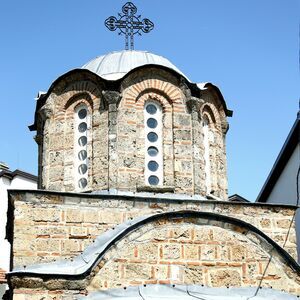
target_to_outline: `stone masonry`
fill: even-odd
[[[132,50],[112,53],[89,62],[87,68],[75,69],[58,78],[51,86],[48,92],[38,97],[34,124],[29,128],[35,132],[39,151],[39,191],[9,190],[7,237],[11,244],[11,271],[8,275],[8,282],[13,300],[69,300],[89,296],[95,291],[153,284],[192,285],[211,287],[265,287],[300,296],[300,268],[297,262],[295,223],[296,207],[227,201],[226,135],[228,128],[227,117],[232,116],[219,89],[210,83],[196,84],[191,82],[166,59],[152,54]],[[151,183],[147,174],[159,171],[148,168],[149,151],[157,140],[154,156],[159,154],[160,171],[158,184]],[[152,117],[148,109],[151,104],[159,112],[155,127],[151,127],[147,123]],[[151,141],[146,134],[156,134],[156,141]],[[150,128],[156,128],[156,132],[149,132]]]
[[[152,190],[145,186],[144,170],[145,151],[144,138],[144,105],[147,100],[157,100],[163,107],[163,165],[164,183],[154,189],[162,191],[167,190],[178,194],[199,195],[206,196],[204,149],[203,143],[202,120],[205,114],[210,121],[210,130],[212,137],[209,147],[211,186],[211,194],[227,200],[225,137],[227,130],[226,110],[219,94],[211,87],[202,91],[167,71],[156,67],[145,67],[132,73],[120,82],[112,87],[103,79],[86,71],[66,75],[55,82],[49,92],[41,98],[36,113],[36,119],[34,127],[37,132],[36,140],[39,146],[39,166],[40,188],[59,191],[89,191],[114,189],[132,191]],[[81,104],[85,104],[91,117],[91,124],[88,130],[88,183],[84,190],[80,190],[76,181],[74,138],[74,110]]]
[[[91,274],[82,281],[73,281],[74,288],[66,288],[67,281],[32,278],[25,279],[12,278],[15,295],[19,295],[19,299],[32,299],[34,294],[39,299],[44,296],[54,299],[73,299],[74,295],[100,289],[152,283],[201,284],[214,287],[225,286],[256,286],[263,275],[265,286],[279,289],[283,288],[293,294],[299,294],[300,290],[298,274],[284,262],[279,254],[273,253],[273,258],[264,275],[263,271],[269,260],[271,248],[260,237],[253,233],[246,233],[243,227],[226,224],[219,221],[208,222],[204,219],[187,219],[163,219],[146,225],[128,234],[108,251]],[[10,212],[14,217],[14,223],[12,239],[14,268],[26,266],[34,263],[54,261],[60,259],[69,259],[81,253],[100,234],[127,220],[140,216],[167,212],[187,210],[214,213],[244,221],[256,227],[279,244],[283,246],[295,208],[285,206],[273,206],[212,201],[172,200],[118,196],[92,195],[35,191],[11,191],[10,196]],[[296,259],[295,227],[293,223],[285,249]]]

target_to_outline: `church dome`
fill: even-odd
[[[146,65],[155,65],[162,66],[166,67],[175,71],[186,78],[187,78],[182,72],[167,59],[161,56],[145,51],[127,50],[123,50],[125,51],[112,52],[105,55],[99,56],[85,64],[82,68],[87,69],[105,79],[110,80],[117,80],[125,76],[129,72],[134,69]]]

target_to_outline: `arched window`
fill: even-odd
[[[75,185],[76,189],[83,190],[87,187],[88,181],[88,147],[87,149],[88,141],[89,119],[89,115],[87,107],[85,104],[78,105],[75,110],[74,123],[74,135],[75,139],[74,143],[75,165]]]
[[[163,164],[162,141],[162,108],[160,104],[153,100],[151,100],[146,102],[144,109],[145,131],[145,147],[146,151],[145,156],[145,181],[146,185],[155,186],[163,184]]]
[[[210,142],[211,137],[210,126],[208,117],[205,115],[204,114],[203,121],[203,138],[204,148],[205,174],[206,193],[209,194],[211,193],[211,170],[210,151],[210,146],[211,140]]]

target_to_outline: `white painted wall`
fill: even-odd
[[[297,197],[297,190],[296,177],[300,162],[300,144],[295,149],[281,174],[273,188],[272,191],[267,199],[266,203],[287,204],[296,205]],[[300,187],[300,183],[298,179],[298,183]]]
[[[287,204],[293,205],[297,205],[297,183],[296,179],[298,170],[300,163],[300,144],[298,144],[290,158],[281,174],[273,188],[272,191],[266,201],[266,203]],[[296,224],[296,233],[297,245],[298,259],[298,263],[300,263],[300,209],[298,208],[295,220]],[[300,189],[300,176],[298,179],[298,185]]]
[[[0,258],[0,268],[6,271],[9,271],[10,246],[9,242],[5,238],[6,232],[7,214],[8,202],[8,198],[7,189],[37,189],[37,182],[28,179],[17,175],[12,180],[3,176],[0,179],[0,247],[1,251]],[[5,287],[0,286],[0,299],[2,299],[3,291],[5,292]]]

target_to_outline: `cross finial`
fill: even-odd
[[[145,18],[141,21],[140,19],[141,17],[140,15],[136,16],[137,8],[132,2],[127,2],[122,8],[123,14],[118,14],[120,18],[118,20],[115,16],[111,16],[105,20],[105,25],[109,30],[114,31],[119,28],[119,35],[124,34],[125,36],[125,49],[128,50],[129,48],[129,37],[130,39],[130,49],[133,50],[134,48],[134,35],[137,34],[141,35],[141,29],[145,33],[149,32],[154,28],[154,24],[149,19]]]

